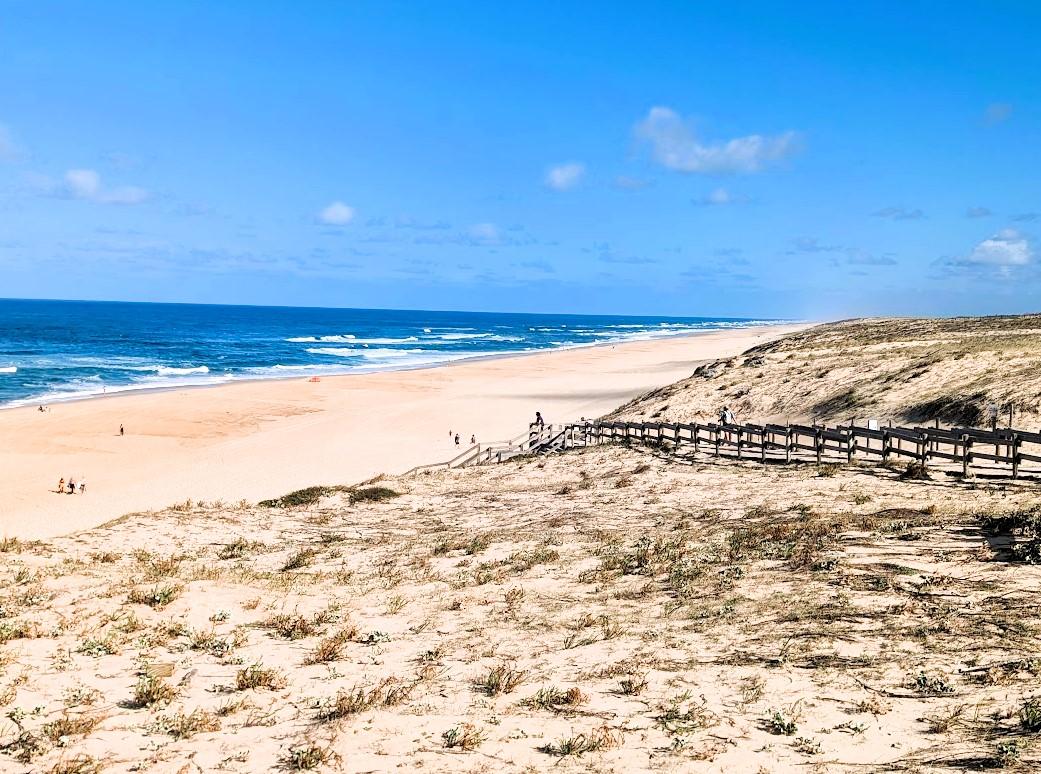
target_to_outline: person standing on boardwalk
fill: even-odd
[[[542,416],[540,411],[536,411],[534,426],[535,424],[540,430],[544,428],[545,424]]]
[[[458,433],[457,432],[454,436],[454,442],[456,446],[460,446],[460,437]]]

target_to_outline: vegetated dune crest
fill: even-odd
[[[988,406],[998,405],[1002,424],[1007,423],[1010,405],[1016,426],[1035,429],[1041,419],[1041,315],[934,319],[877,318],[849,320],[817,326],[749,349],[743,355],[700,366],[689,378],[638,397],[611,414],[611,418],[670,421],[713,421],[720,407],[728,404],[740,421],[757,422],[813,421],[838,423],[875,418],[902,423],[939,421],[943,425],[982,425],[989,421]]]

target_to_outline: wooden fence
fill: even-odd
[[[805,458],[807,452],[819,465],[826,460],[851,462],[858,456],[879,458],[883,462],[902,457],[926,466],[935,460],[961,467],[962,475],[968,475],[970,467],[982,461],[991,463],[990,468],[1018,479],[1023,463],[1041,463],[1041,433],[1015,429],[999,429],[920,427],[884,427],[876,429],[855,425],[829,427],[808,425],[685,423],[595,421],[564,425],[548,439],[531,448],[548,450],[615,442],[662,443],[690,448],[695,452],[708,452],[717,456],[736,453],[736,458],[765,462]]]

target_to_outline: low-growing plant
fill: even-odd
[[[151,708],[155,706],[163,706],[170,703],[177,696],[177,688],[165,682],[162,678],[147,674],[141,676],[135,686],[134,693],[128,705],[133,708]]]
[[[249,666],[240,670],[236,674],[235,690],[257,690],[261,689],[275,691],[283,688],[289,683],[280,670],[273,668],[265,668],[259,661]]]
[[[379,502],[399,497],[400,493],[386,487],[380,486],[372,486],[351,489],[349,495],[350,503],[353,505],[362,502]]]
[[[178,597],[183,589],[180,585],[157,586],[149,590],[133,589],[127,597],[127,602],[133,604],[143,604],[153,608],[159,609],[168,605]]]
[[[221,725],[220,720],[214,713],[206,711],[200,708],[196,708],[189,714],[180,713],[162,716],[157,719],[154,725],[155,730],[161,733],[167,734],[177,739],[187,739],[199,733],[220,731]]]
[[[552,686],[539,689],[535,694],[522,702],[524,706],[560,712],[570,710],[588,701],[588,697],[577,687],[562,689]]]
[[[327,746],[323,747],[315,744],[305,744],[291,747],[282,759],[283,766],[289,770],[309,770],[332,763],[338,759],[338,755]]]
[[[307,547],[299,550],[289,556],[281,568],[281,572],[287,572],[303,568],[311,565],[317,553],[315,549]]]
[[[563,757],[572,756],[579,756],[586,753],[600,751],[617,747],[621,742],[621,734],[604,725],[586,733],[582,733],[569,737],[562,738],[556,742],[546,745],[540,749],[547,754]]]
[[[448,749],[459,749],[463,751],[472,751],[481,745],[485,737],[484,731],[469,723],[465,723],[454,727],[442,733],[443,746]]]
[[[517,670],[506,664],[502,664],[490,669],[486,675],[475,681],[475,687],[490,696],[495,696],[511,692],[523,682],[525,673]]]

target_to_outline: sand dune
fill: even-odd
[[[1034,430],[1041,422],[1041,315],[1016,316],[912,319],[857,319],[815,326],[789,337],[752,348],[740,357],[720,358],[682,381],[651,392],[618,409],[612,416],[634,419],[656,418],[662,421],[703,421],[714,418],[721,402],[728,403],[740,421],[812,421],[844,423],[869,418],[907,423],[940,421],[941,425],[986,425],[989,405],[998,405],[1001,422],[1006,425],[1011,407],[1015,426]]]

